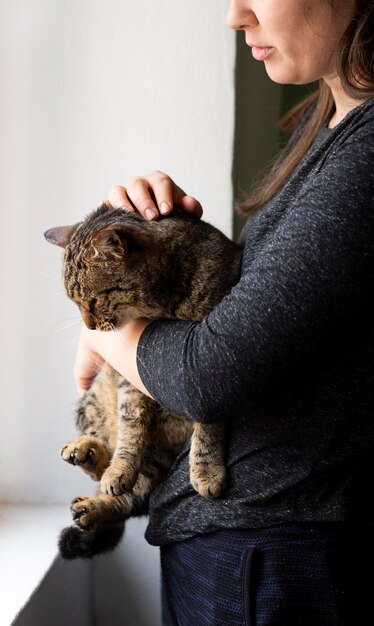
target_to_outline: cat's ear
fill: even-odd
[[[64,226],[52,228],[45,232],[44,235],[45,238],[48,242],[61,247],[64,248],[67,246],[70,241],[72,236],[80,224],[78,223],[70,226]]]
[[[116,229],[111,227],[102,230],[94,234],[91,239],[91,252],[93,252],[93,257],[102,256],[107,257],[122,258],[125,253],[126,253],[127,249],[126,241],[122,239],[116,231]]]
[[[152,244],[152,237],[149,231],[146,223],[140,225],[135,221],[128,224],[114,225],[108,228],[103,229],[92,236],[91,241],[91,245],[94,252],[94,256],[101,256],[119,258],[129,254],[134,250],[144,249]]]

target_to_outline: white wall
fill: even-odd
[[[80,324],[76,308],[67,301],[61,285],[61,252],[43,241],[43,232],[54,225],[76,222],[103,200],[110,185],[124,183],[131,177],[158,168],[170,173],[183,188],[202,202],[206,218],[229,234],[231,230],[232,185],[231,174],[234,119],[234,35],[225,28],[224,17],[228,2],[223,0],[0,0],[0,178],[1,243],[0,248],[0,422],[0,502],[67,503],[76,495],[92,491],[92,482],[77,470],[61,462],[59,447],[75,435],[72,416],[76,395],[71,371]],[[155,626],[159,622],[158,555],[142,538],[145,520],[132,520],[119,551],[94,563],[92,583],[99,626],[120,623]],[[39,614],[46,615],[44,587],[25,613],[27,623],[40,623]],[[58,577],[74,570],[67,565],[51,572]],[[127,603],[114,605],[127,595]],[[66,506],[66,523],[71,520]]]
[[[72,412],[76,397],[71,371],[80,322],[76,309],[66,298],[61,287],[61,252],[44,242],[42,232],[53,225],[75,222],[101,202],[111,184],[124,183],[132,176],[157,168],[169,172],[182,187],[202,201],[206,218],[229,233],[231,226],[231,170],[234,115],[234,38],[224,24],[226,0],[10,0],[0,0],[0,64],[2,91],[0,102],[0,202],[2,233],[0,250],[1,310],[1,373],[0,501],[67,502],[75,495],[92,488],[89,480],[59,459],[59,447],[74,435]]]

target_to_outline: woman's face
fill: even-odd
[[[252,54],[255,59],[264,62],[266,70],[270,78],[277,83],[304,84],[323,78],[327,79],[335,77],[337,47],[340,39],[352,19],[355,8],[355,0],[319,0],[231,0],[226,20],[229,27],[238,30],[244,30],[247,44],[252,48]]]

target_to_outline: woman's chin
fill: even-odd
[[[281,62],[277,62],[273,57],[268,58],[270,59],[264,61],[265,68],[268,75],[271,80],[276,83],[281,84],[293,84],[298,85],[307,84],[312,82],[316,79],[305,76],[300,71],[300,68],[295,68],[293,69],[285,67]]]

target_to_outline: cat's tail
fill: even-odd
[[[79,558],[84,559],[90,559],[99,554],[110,551],[116,547],[122,537],[124,529],[124,522],[119,522],[109,529],[100,532],[96,532],[89,530],[82,530],[76,526],[70,526],[63,529],[59,535],[58,545],[61,556],[65,559],[71,560]]]

